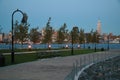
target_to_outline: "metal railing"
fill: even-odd
[[[118,60],[114,57],[120,56],[120,53],[116,53],[107,51],[105,52],[99,52],[92,54],[88,54],[82,55],[80,56],[80,60],[78,61],[77,59],[76,62],[73,63],[73,67],[70,73],[66,76],[64,80],[94,80],[93,77],[97,75],[97,76],[104,75],[102,74],[104,71],[105,75],[106,75],[110,74],[111,76],[111,72],[115,72],[116,69],[114,69],[115,70],[113,71],[109,71],[109,73],[105,73],[105,68],[107,69],[107,67],[105,67],[105,63],[106,65],[107,63],[110,69],[108,70],[113,70],[113,68],[116,68],[114,67],[117,66],[120,68],[120,64],[119,66],[112,63],[116,62],[113,60]],[[93,68],[94,73],[92,76],[90,75],[88,75],[93,73],[93,72],[90,72],[91,68],[92,70]],[[99,70],[101,73],[98,73],[95,71]],[[108,78],[107,76],[105,80],[110,80],[110,79],[111,78],[107,79]],[[105,79],[101,79],[103,78],[103,76],[100,80],[103,80]]]

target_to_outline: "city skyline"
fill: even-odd
[[[28,14],[28,23],[31,25],[30,28],[37,27],[39,27],[39,29],[42,29],[46,24],[49,17],[51,17],[51,26],[55,29],[57,30],[58,29],[65,23],[67,24],[67,28],[70,30],[68,31],[72,30],[73,27],[76,26],[85,30],[85,32],[89,32],[92,29],[97,30],[97,24],[99,19],[101,22],[101,29],[102,33],[108,33],[106,34],[112,33],[116,35],[120,35],[119,31],[120,29],[120,9],[119,11],[120,5],[120,1],[118,0],[90,0],[70,0],[72,1],[66,0],[53,0],[49,1],[45,0],[40,0],[32,1],[34,0],[25,1],[17,0],[19,1],[11,0],[12,1],[6,0],[0,0],[0,11],[1,9],[0,18],[0,24],[3,29],[2,32],[6,32],[8,33],[11,29],[11,18],[12,12],[16,10],[17,9],[19,9]],[[22,15],[18,13],[16,13],[14,17],[14,21],[17,20],[20,22],[21,20]]]

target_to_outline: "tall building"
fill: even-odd
[[[98,20],[97,27],[97,32],[100,36],[101,34],[101,22],[102,21]]]

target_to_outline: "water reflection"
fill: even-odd
[[[92,49],[94,49],[95,47],[95,45],[93,44],[73,44],[73,45],[74,48],[78,48],[79,46],[79,50],[81,47],[81,49],[85,47],[87,50],[87,48]],[[51,48],[57,49],[60,48],[66,48],[66,45],[67,45],[67,48],[71,48],[72,46],[72,44],[56,44],[51,44]],[[48,48],[48,44],[33,44],[30,46],[34,49],[47,49]],[[30,44],[26,44],[22,45],[20,44],[16,44],[14,45],[16,49],[27,49],[29,45]],[[11,49],[11,44],[0,44],[0,49]],[[102,48],[107,49],[108,45],[109,44],[96,44],[96,46],[97,49],[101,49]],[[120,49],[120,44],[111,44],[109,45],[110,49]]]

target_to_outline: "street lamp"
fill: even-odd
[[[73,32],[72,30],[71,35],[72,39],[70,40],[72,40],[72,44],[71,55],[73,55]]]
[[[109,34],[108,36],[108,51],[109,49]]]
[[[84,48],[85,50],[86,39],[86,35],[84,33]]]
[[[97,38],[96,40],[97,36],[96,34],[95,36],[95,53],[96,51],[96,46]]]
[[[26,23],[27,21],[27,15],[20,10],[18,9],[16,10],[12,13],[12,45],[11,58],[11,63],[14,63],[14,29],[13,25],[14,27],[14,22],[13,17],[16,12],[20,12],[23,16],[22,20],[21,21],[22,23]]]
[[[95,53],[97,49],[97,47],[96,46],[98,41],[99,35],[98,33],[97,35],[97,32],[94,33],[95,37]]]

